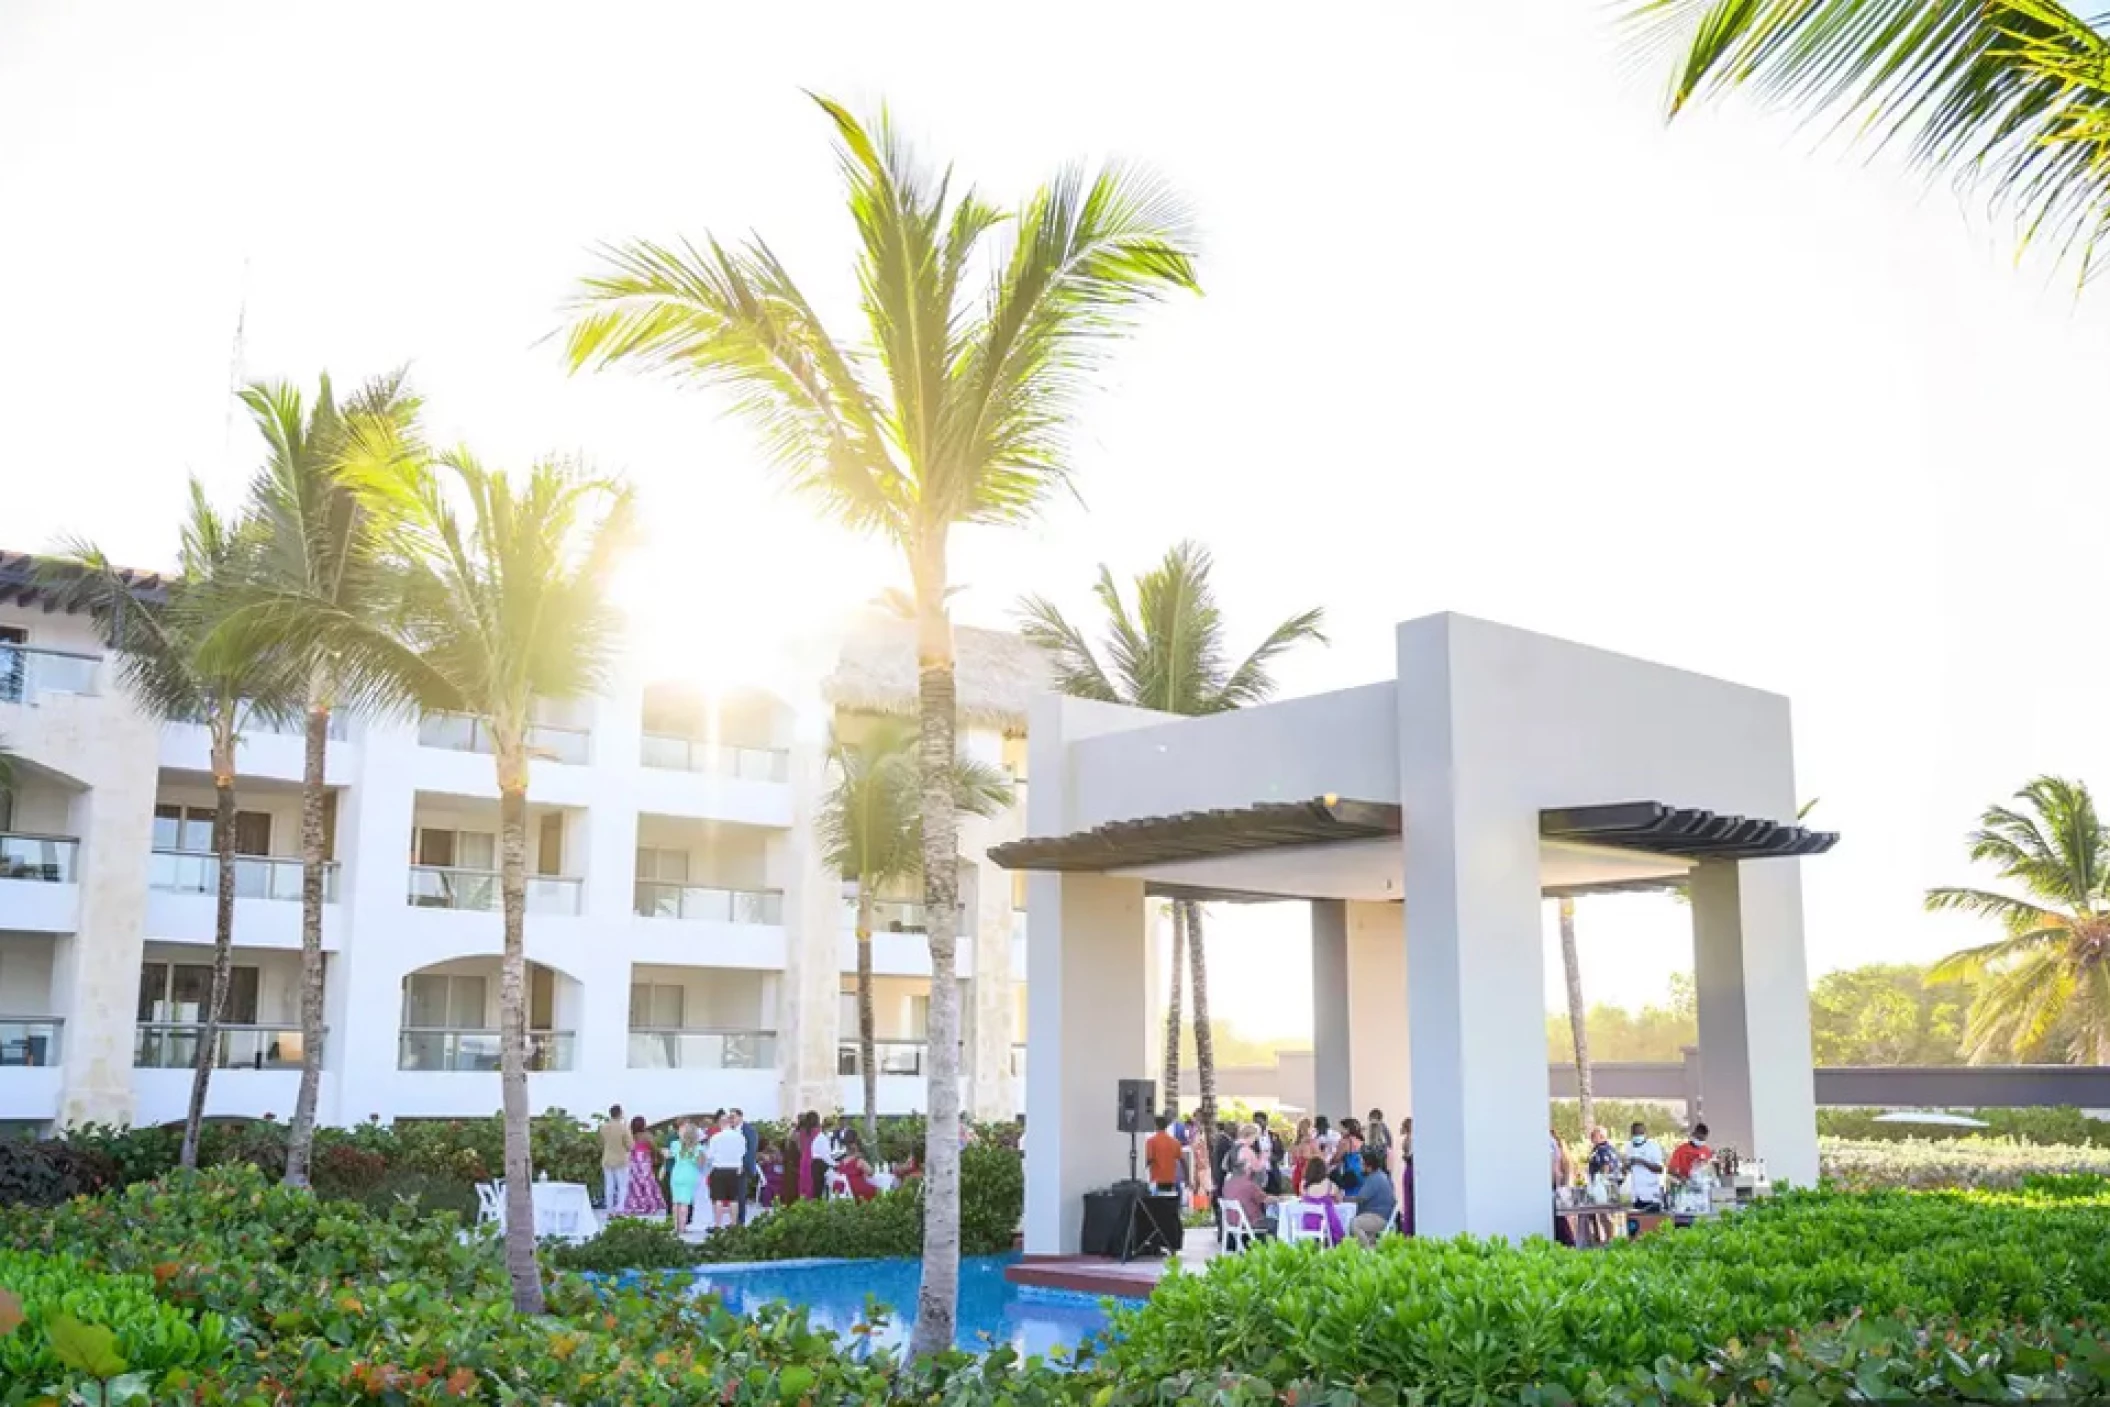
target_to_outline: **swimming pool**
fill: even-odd
[[[905,1346],[912,1328],[921,1264],[911,1260],[789,1262],[700,1267],[695,1276],[696,1291],[718,1294],[730,1311],[743,1314],[774,1300],[805,1306],[815,1326],[843,1334],[863,1319],[868,1295],[891,1308],[893,1316],[871,1341],[882,1346]],[[1107,1316],[1096,1298],[1076,1293],[1011,1285],[1002,1274],[1016,1256],[969,1256],[961,1261],[957,1344],[977,1353],[1004,1344],[1026,1355],[1045,1355],[1057,1346],[1073,1347],[1107,1327]]]

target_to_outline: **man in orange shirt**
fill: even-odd
[[[1693,1128],[1687,1141],[1679,1145],[1670,1155],[1667,1164],[1668,1174],[1681,1181],[1690,1180],[1694,1171],[1701,1163],[1711,1160],[1713,1152],[1707,1145],[1709,1130],[1705,1123],[1698,1123]]]
[[[1177,1195],[1186,1150],[1169,1131],[1170,1118],[1160,1113],[1155,1119],[1155,1132],[1145,1141],[1144,1155],[1149,1181],[1154,1193],[1162,1195]]]

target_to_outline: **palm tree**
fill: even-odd
[[[252,525],[221,516],[195,478],[191,480],[188,513],[180,531],[179,573],[162,603],[141,600],[131,579],[90,543],[74,542],[50,569],[55,584],[92,615],[118,655],[120,671],[134,699],[151,715],[170,721],[200,722],[207,731],[215,794],[216,922],[211,987],[198,1036],[180,1159],[182,1168],[193,1168],[218,1049],[218,1033],[231,983],[235,904],[236,754],[245,725],[255,716],[284,717],[290,702],[289,681],[280,658],[268,652],[237,649],[213,638],[221,617],[254,567],[259,538]]]
[[[857,885],[856,939],[859,1036],[866,1147],[877,1148],[877,1074],[872,962],[873,904],[880,887],[918,875],[921,863],[920,789],[917,730],[903,719],[875,719],[862,738],[850,743],[838,737],[830,748],[837,779],[820,816],[819,831],[826,864]],[[963,756],[956,759],[953,792],[957,812],[992,817],[1012,804],[1012,788],[1003,770]]]
[[[541,1314],[544,1298],[535,1253],[527,1076],[525,920],[527,817],[532,717],[537,699],[564,700],[596,693],[617,641],[620,621],[609,599],[612,574],[634,537],[633,501],[627,489],[553,461],[538,462],[521,485],[458,449],[431,465],[413,454],[357,481],[401,584],[393,628],[421,663],[409,679],[424,705],[477,717],[491,738],[499,794],[503,936],[501,971],[501,1073],[506,1191],[506,1257],[517,1312]]]
[[[418,405],[399,374],[374,379],[340,410],[325,373],[311,406],[297,388],[285,383],[254,383],[240,394],[267,446],[267,460],[252,486],[252,513],[262,537],[255,571],[216,632],[215,648],[279,653],[299,678],[304,734],[302,821],[302,1074],[288,1137],[286,1184],[306,1186],[319,1086],[324,1011],[322,933],[324,888],[327,748],[332,712],[342,706],[377,708],[403,701],[405,671],[416,667],[385,635],[365,628],[384,615],[394,584],[376,555],[372,517],[352,487],[354,477],[384,467],[413,443]]]
[[[1215,714],[1266,701],[1277,689],[1270,667],[1278,656],[1300,642],[1324,643],[1322,608],[1309,609],[1282,622],[1241,662],[1232,667],[1225,652],[1223,624],[1210,579],[1213,561],[1203,546],[1188,540],[1171,547],[1158,566],[1135,578],[1136,608],[1131,613],[1109,569],[1102,565],[1094,592],[1105,614],[1109,673],[1087,638],[1046,598],[1028,597],[1020,603],[1022,635],[1049,655],[1059,691],[1072,696],[1183,715]],[[1192,992],[1201,1121],[1213,1141],[1216,1113],[1214,1057],[1201,907],[1192,900],[1173,901],[1174,948],[1186,947]],[[1167,1087],[1177,1088],[1177,1006],[1168,1017]]]
[[[1576,906],[1574,896],[1563,894],[1558,899],[1559,931],[1566,982],[1566,996],[1576,1064],[1579,1114],[1582,1126],[1586,1133],[1594,1124],[1594,1102],[1593,1079],[1586,1025],[1586,1016],[1575,925]]]
[[[1999,876],[2023,891],[2023,896],[1972,888],[1934,888],[1925,896],[1928,910],[1969,912],[1998,922],[2006,933],[2000,940],[1949,955],[1928,973],[1931,982],[1979,981],[1967,1024],[1964,1052],[1974,1063],[2001,1056],[2020,1060],[2043,1046],[2056,1027],[2070,1031],[2066,1054],[2073,1063],[2110,1062],[2110,841],[2085,784],[2044,775],[2014,795],[2018,805],[1989,807],[1969,837],[1971,860],[1997,865]]]
[[[1187,212],[1159,182],[1119,168],[1062,171],[1009,216],[918,160],[884,117],[870,130],[837,103],[816,97],[835,128],[850,212],[859,234],[858,288],[868,344],[838,342],[766,243],[629,244],[607,251],[604,269],[584,284],[566,342],[572,367],[629,363],[728,388],[787,482],[845,525],[884,536],[905,554],[916,607],[919,666],[919,741],[924,889],[932,966],[924,1255],[912,1353],[949,1350],[955,1338],[959,1253],[959,1014],[956,974],[957,826],[949,772],[955,755],[955,664],[949,608],[948,546],[955,526],[1021,524],[1070,479],[1067,417],[1104,349],[1130,327],[1136,309],[1174,289],[1196,289]]]
[[[1945,173],[2017,221],[2026,242],[2043,236],[2061,252],[2078,253],[2084,274],[2110,227],[2110,42],[2100,26],[2049,0],[1629,0],[1629,14],[1644,52],[1663,56],[1672,73],[1668,110],[1675,115],[1697,100],[1743,86],[1812,113],[1833,113],[1882,145],[1901,140],[1915,165]]]

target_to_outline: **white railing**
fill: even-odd
[[[79,842],[76,838],[0,831],[0,879],[55,883],[73,883],[76,875]]]
[[[0,1016],[0,1068],[26,1068],[54,1066],[60,1062],[63,1027],[63,1017]]]
[[[400,1033],[398,1069],[406,1071],[452,1072],[494,1072],[500,1070],[500,1031],[482,1028],[405,1028]],[[574,1068],[576,1032],[533,1030],[527,1032],[527,1068],[531,1071],[567,1071]]]
[[[303,862],[296,857],[236,856],[235,867],[235,891],[238,898],[257,898],[297,902],[302,898]],[[216,853],[187,850],[156,849],[150,859],[149,888],[168,892],[198,894],[217,894],[219,865]],[[333,861],[323,864],[323,894],[326,902],[336,902],[338,863]]]
[[[294,1024],[221,1024],[216,1030],[214,1068],[225,1070],[300,1070],[305,1042],[301,1026]],[[194,1069],[203,1024],[141,1022],[137,1027],[134,1066],[141,1069]]]
[[[776,1032],[763,1030],[706,1030],[686,1028],[632,1028],[629,1035],[628,1066],[633,1069],[735,1070],[764,1070],[776,1067]]]
[[[636,915],[649,918],[669,918],[741,924],[775,925],[783,923],[783,893],[776,890],[750,890],[640,880],[636,882],[634,904]]]
[[[14,642],[0,642],[0,703],[33,704],[47,694],[93,695],[97,693],[101,656],[38,648]]]
[[[426,714],[420,721],[419,739],[420,745],[455,751],[490,754],[495,750],[490,729],[482,719],[469,715],[443,712]],[[590,731],[554,725],[530,725],[525,743],[531,756],[565,763],[584,764],[589,760]]]
[[[409,871],[408,900],[415,907],[496,912],[502,904],[501,874],[494,870],[412,865]],[[531,875],[526,877],[526,911],[548,914],[575,915],[580,912],[582,881],[577,878]]]
[[[652,768],[697,772],[758,781],[781,782],[788,778],[788,750],[711,742],[682,736],[646,732],[641,739],[641,765]]]

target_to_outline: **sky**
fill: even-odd
[[[0,435],[9,463],[0,545],[30,550],[85,533],[122,561],[166,564],[188,473],[231,503],[258,453],[229,401],[237,312],[244,312],[241,375],[349,382],[408,362],[436,432],[502,464],[573,452],[638,484],[655,538],[631,585],[648,646],[699,668],[739,661],[900,581],[886,552],[819,524],[771,485],[747,434],[712,396],[620,373],[568,377],[548,336],[600,241],[759,231],[843,328],[852,240],[813,89],[894,119],[990,197],[1009,203],[1066,161],[1114,156],[1153,167],[1194,206],[1205,294],[1157,309],[1115,357],[1079,421],[1078,492],[1024,532],[967,534],[956,555],[960,619],[999,626],[1028,589],[1082,611],[1097,563],[1132,574],[1182,536],[1209,544],[1237,644],[1305,605],[1324,605],[1333,643],[1284,662],[1291,694],[1389,677],[1394,621],[1454,609],[1779,691],[1794,699],[1800,790],[1843,843],[1804,867],[1810,968],[1929,959],[1974,937],[1968,922],[1923,915],[1921,891],[1968,876],[1961,838],[1982,808],[2042,771],[2110,779],[2110,661],[2094,637],[2098,531],[2110,499],[2093,412],[2110,371],[2110,293],[2077,294],[2068,272],[2014,261],[2011,232],[1947,191],[1748,107],[1663,124],[1657,75],[1636,70],[1598,0],[1508,0],[1497,28],[1471,6],[1337,4],[1299,12],[1075,3],[1060,12],[919,3],[913,26],[885,6],[66,5],[14,0],[0,9]],[[1610,1001],[1654,999],[1690,956],[1686,913],[1662,900],[1604,899],[1580,920],[1587,987]],[[1218,922],[1217,1012],[1255,1033],[1309,1029],[1309,999],[1284,984],[1302,920],[1279,909]]]

